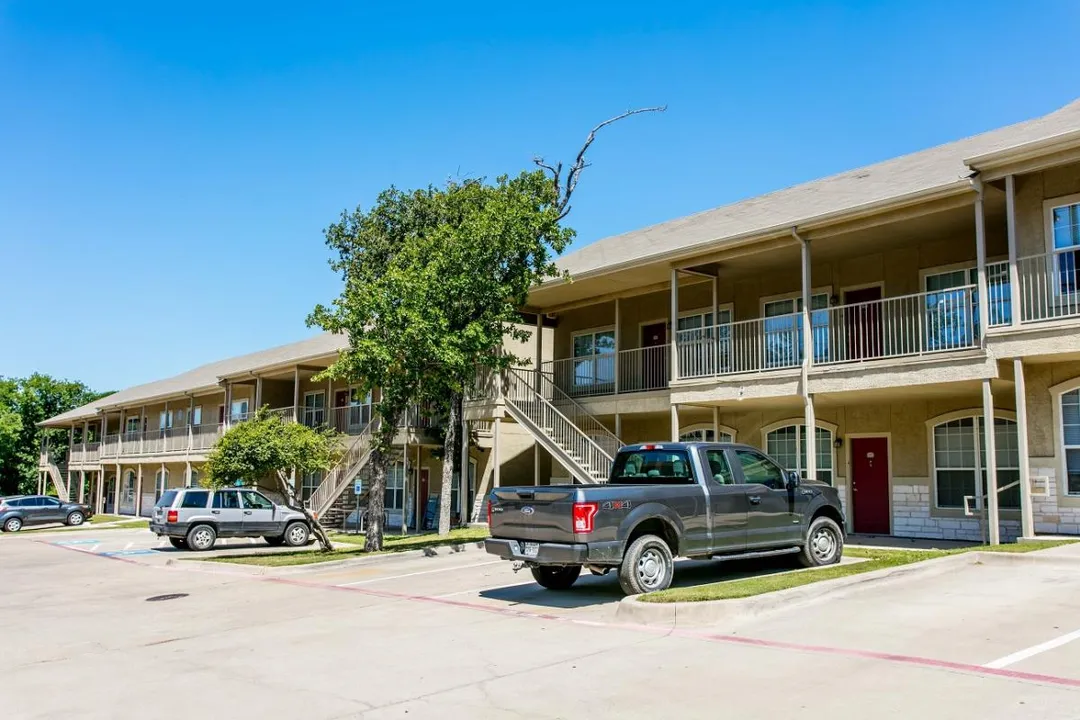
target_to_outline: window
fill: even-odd
[[[1050,211],[1052,255],[1052,271],[1055,277],[1054,288],[1058,295],[1071,295],[1078,292],[1078,271],[1080,271],[1080,203],[1052,207]]]
[[[708,450],[706,453],[706,459],[709,467],[710,473],[714,481],[721,485],[730,485],[735,483],[734,478],[729,465],[724,451],[720,450]]]
[[[140,417],[136,416],[126,417],[125,426],[125,432],[128,434],[137,434],[140,430]]]
[[[219,491],[214,494],[213,503],[213,508],[218,509],[240,509],[239,497],[237,492],[233,491]]]
[[[209,497],[209,491],[189,491],[184,494],[181,504],[181,508],[205,508]],[[219,507],[216,501],[214,507]]]
[[[614,383],[615,361],[615,331],[609,330],[576,334],[573,337],[574,376],[573,381],[575,387]]]
[[[371,420],[372,392],[363,393],[360,388],[352,388],[349,392],[348,426],[353,427],[365,427]]]
[[[614,464],[611,483],[630,482],[636,479],[643,479],[647,482],[673,481],[678,482],[692,482],[691,469],[686,451],[680,450],[651,449],[647,450],[620,452],[616,457]]]
[[[159,469],[155,476],[155,494],[156,498],[160,498],[165,491],[168,485],[169,476],[169,472],[167,469],[163,471]]]
[[[305,393],[302,420],[303,423],[309,427],[315,427],[323,425],[325,421],[325,391]]]
[[[45,497],[41,499],[40,505],[51,508],[55,508],[59,507],[61,503],[57,499],[49,497]]]
[[[192,467],[187,485],[189,487],[194,487],[198,486],[199,482],[199,471],[193,468]]]
[[[1080,388],[1062,394],[1060,399],[1061,405],[1062,438],[1063,444],[1066,476],[1065,491],[1067,495],[1080,495]]]
[[[202,410],[201,406],[195,406],[192,410],[190,418],[190,424],[195,426],[202,425]]]
[[[125,505],[129,505],[133,506],[135,501],[135,491],[137,480],[136,473],[132,470],[128,470],[124,475],[124,482],[122,488],[121,503]]]
[[[163,410],[159,412],[159,423],[158,428],[163,430],[173,428],[173,414],[167,411]]]
[[[305,473],[302,478],[301,491],[301,499],[306,502],[321,484],[323,477],[323,471],[316,471],[309,473]]]
[[[171,507],[177,495],[177,491],[171,490],[160,495],[155,504],[155,507],[164,508]],[[205,506],[205,499],[204,504]]]
[[[743,449],[736,449],[735,453],[741,467],[745,484],[760,484],[776,490],[786,489],[786,483],[783,471],[767,458],[755,451]]]
[[[767,368],[792,366],[800,364],[803,356],[803,331],[801,315],[797,314],[802,312],[802,297],[797,297],[770,301],[763,303],[764,329],[764,361]],[[811,296],[811,331],[813,343],[814,360],[820,362],[828,359],[829,335],[829,297],[827,293],[819,293]]]
[[[468,486],[467,491],[469,504],[471,505],[475,490],[476,461],[469,457],[468,470]],[[451,491],[451,506],[453,510],[461,514],[463,509],[459,506],[460,484],[456,475]],[[462,513],[462,520],[467,520]]]
[[[695,313],[682,316],[678,319],[676,336],[679,346],[679,360],[681,371],[685,376],[698,376],[716,371],[727,372],[731,371],[731,355],[730,340],[732,313],[730,308],[718,309],[717,315],[718,321],[714,327],[712,312]],[[717,361],[718,356],[720,360],[719,367]]]
[[[240,492],[243,502],[244,507],[248,509],[265,510],[272,510],[274,506],[269,499],[257,492],[249,490],[245,490]]]
[[[933,428],[933,450],[937,507],[963,509],[965,496],[976,497],[975,507],[981,507],[982,501],[977,490],[977,479],[982,482],[985,490],[985,453],[983,447],[983,418],[971,416],[940,423]],[[997,484],[999,489],[1019,480],[1019,460],[1016,422],[1003,418],[995,418],[995,451],[997,466]],[[999,507],[1006,509],[1019,509],[1020,494],[1018,486],[999,493]]]
[[[231,405],[230,414],[230,422],[235,422],[245,420],[249,417],[249,400],[245,398],[237,400],[233,400]]]
[[[734,441],[733,437],[729,432],[722,431],[717,435],[712,427],[691,427],[689,428],[683,428],[680,433],[680,441],[685,442],[718,442],[729,443]]]
[[[807,447],[806,426],[802,424],[793,424],[773,430],[766,435],[766,452],[787,469],[798,471],[802,477],[806,479],[806,453]],[[833,432],[826,428],[818,427],[815,434],[816,466],[817,480],[832,485],[834,476]]]
[[[404,495],[405,489],[404,466],[399,463],[391,467],[386,479],[386,487],[384,495],[384,504],[386,509],[400,510],[404,508]]]
[[[187,411],[184,409],[178,409],[171,412],[173,413],[168,427],[173,428],[173,427],[182,428],[186,426],[187,416]]]

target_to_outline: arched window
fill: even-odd
[[[807,447],[806,426],[802,424],[791,424],[767,431],[765,437],[766,452],[780,462],[785,469],[797,470],[802,476],[806,478],[806,455]],[[815,433],[816,465],[817,480],[832,485],[834,478],[833,431],[829,428],[818,426]]]
[[[168,469],[159,469],[156,474],[155,479],[155,502],[160,499],[162,495],[168,487],[169,475]]]
[[[1065,479],[1064,490],[1067,495],[1080,495],[1080,388],[1065,392],[1060,395],[1060,405],[1061,439],[1064,458]]]
[[[964,497],[976,497],[979,484],[986,489],[984,438],[984,422],[982,416],[971,415],[952,419],[933,425],[933,461],[937,508],[964,508]],[[1019,460],[1016,422],[1010,419],[999,417],[995,419],[995,452],[997,467],[997,484],[999,489],[1019,481]],[[998,493],[999,507],[1010,509],[1020,508],[1019,486]],[[982,499],[978,497],[971,507],[981,507]]]
[[[119,512],[133,514],[135,509],[135,496],[137,481],[137,476],[135,470],[127,470],[123,475],[123,481],[121,485],[121,491]]]
[[[188,481],[187,487],[199,487],[199,472],[196,468],[191,468],[189,476]]]
[[[727,443],[734,442],[735,432],[732,428],[721,426],[718,434],[714,429],[711,423],[686,426],[680,429],[680,441],[685,442],[722,442]]]

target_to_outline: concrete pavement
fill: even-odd
[[[479,553],[401,559],[275,578],[146,563],[142,557],[101,556],[19,537],[0,542],[0,668],[5,712],[18,718],[186,718],[199,714],[240,718],[577,718],[586,717],[775,718],[781,714],[836,718],[1029,718],[1075,718],[1080,704],[1080,643],[1066,638],[1080,628],[1080,573],[1063,563],[990,563],[925,577],[912,575],[775,612],[734,627],[674,632],[621,624],[613,615],[618,585],[612,577],[588,577],[570,593],[550,593]],[[150,596],[184,592],[177,600],[147,601]],[[703,563],[690,572],[717,574]]]

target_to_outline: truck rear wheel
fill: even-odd
[[[797,559],[804,568],[816,567],[839,563],[842,556],[844,540],[842,532],[836,522],[827,517],[818,517],[811,523],[806,536],[806,541]]]
[[[625,594],[633,595],[663,590],[669,587],[673,579],[674,563],[670,549],[664,540],[654,535],[644,535],[633,541],[627,550],[619,569],[619,582]]]
[[[531,568],[531,572],[536,582],[544,588],[552,590],[566,590],[571,588],[579,577],[581,570],[581,566],[542,566]]]

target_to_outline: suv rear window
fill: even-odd
[[[609,484],[690,483],[694,482],[688,456],[684,449],[651,449],[646,450],[622,451],[616,456]]]
[[[166,490],[156,502],[155,507],[159,507],[164,508],[171,507],[177,494],[176,490]]]
[[[181,505],[182,508],[206,508],[209,495],[208,491],[187,491],[183,497]]]

